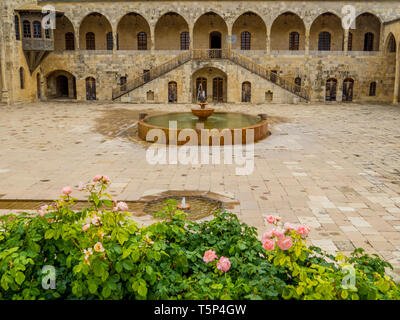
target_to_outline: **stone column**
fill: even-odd
[[[155,48],[155,26],[150,26],[150,49],[152,54],[154,54]]]
[[[230,56],[232,49],[232,28],[230,25],[228,28],[228,36],[227,34],[228,38],[227,41],[228,55]]]
[[[385,51],[384,44],[384,40],[385,42],[384,35],[384,27],[383,23],[381,23],[379,39],[379,47],[378,49],[383,56],[384,53],[384,49]]]
[[[75,44],[75,50],[77,51],[81,50],[80,47],[80,32],[79,27],[76,27],[75,30],[74,38]]]
[[[396,59],[395,77],[394,86],[394,91],[393,100],[393,104],[399,104],[399,82],[400,64],[399,50],[400,46],[398,45],[397,44]]]
[[[348,53],[348,45],[349,33],[349,29],[344,29],[344,34],[343,47],[344,55],[347,55]]]
[[[192,50],[194,49],[194,45],[193,32],[194,27],[193,25],[189,25],[189,49]]]
[[[4,21],[6,21],[6,17],[2,16],[2,18],[0,21],[0,30],[1,50],[0,64],[1,72],[1,77],[2,89],[1,96],[2,94],[1,100],[4,102],[10,103],[9,99],[7,82],[6,77],[5,67],[6,65],[5,61],[6,57],[5,50],[5,43],[6,43],[4,35]]]
[[[309,56],[310,40],[310,27],[307,26],[305,30],[305,56]]]
[[[271,26],[267,26],[267,32],[266,45],[266,49],[267,55],[270,55],[271,51]]]

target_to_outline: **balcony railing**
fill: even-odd
[[[23,38],[22,41],[22,46],[23,50],[28,51],[53,51],[54,49],[54,43],[53,39],[43,39],[27,38]]]

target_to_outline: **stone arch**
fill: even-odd
[[[200,16],[196,21],[193,28],[193,43],[195,49],[207,49],[212,47],[211,44],[210,34],[213,32],[219,32],[221,35],[221,49],[226,49],[228,46],[226,40],[228,33],[228,26],[225,20],[218,14],[212,11],[208,11]]]
[[[310,30],[310,50],[318,50],[318,42],[320,33],[325,32],[329,32],[331,36],[330,45],[330,51],[343,51],[344,31],[342,25],[341,20],[337,14],[330,12],[325,12],[321,14],[312,22]]]
[[[305,25],[303,19],[297,14],[290,11],[286,11],[277,16],[273,22],[271,26],[271,50],[289,50],[290,35],[292,32],[296,32],[299,34],[298,45],[298,50],[305,50]]]
[[[217,101],[226,102],[227,98],[228,78],[227,73],[221,68],[214,66],[202,66],[192,73],[192,96],[193,102],[197,102],[198,86],[198,79],[206,79],[207,87],[206,89],[207,99],[208,102],[214,101],[219,102]],[[222,83],[218,80],[215,79],[222,79]],[[219,93],[221,89],[221,93]]]
[[[173,11],[169,11],[161,16],[157,21],[155,28],[155,50],[181,50],[181,43],[180,36],[182,32],[189,32],[189,26],[187,22],[183,16]]]
[[[56,28],[54,31],[54,46],[56,51],[61,50],[66,50],[66,35],[72,33],[74,37],[74,46],[76,49],[76,33],[75,28],[73,24],[69,18],[64,15],[56,18]]]
[[[364,12],[357,15],[355,23],[356,29],[352,29],[351,31],[353,35],[353,39],[352,50],[357,51],[364,51],[364,41],[366,33],[373,33],[373,51],[378,51],[380,42],[381,22],[380,18],[373,14],[369,12]]]
[[[391,32],[390,31],[386,38],[384,46],[385,53],[391,53],[396,52],[396,48],[397,44],[396,39],[393,33]]]
[[[147,50],[151,49],[151,33],[150,26],[147,20],[140,14],[136,12],[127,12],[119,21],[117,27],[117,50],[138,50],[138,34],[145,32],[147,39]]]
[[[267,27],[262,17],[255,13],[251,11],[246,11],[236,18],[232,26],[232,49],[241,49],[241,34],[244,32],[249,32],[251,36],[250,46],[250,50],[266,50]]]
[[[107,50],[107,34],[112,31],[112,27],[109,21],[106,16],[101,13],[95,12],[90,13],[81,21],[79,29],[79,44],[81,50],[86,50],[86,34],[92,32],[95,36],[95,50]]]
[[[76,99],[77,94],[76,93],[76,78],[72,72],[64,70],[58,69],[47,73],[46,77],[45,96],[49,99],[63,98]]]

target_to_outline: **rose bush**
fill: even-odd
[[[306,247],[306,239],[310,228],[282,222],[280,217],[268,217],[274,228],[266,232],[260,241],[257,236],[256,229],[240,222],[234,214],[226,212],[217,212],[212,220],[199,223],[187,221],[185,213],[176,209],[176,201],[170,199],[158,215],[163,220],[141,229],[129,216],[127,203],[113,201],[106,191],[111,180],[106,176],[97,175],[89,185],[80,185],[78,189],[88,192],[88,207],[78,212],[72,210],[74,190],[69,187],[63,189],[61,198],[49,206],[42,206],[36,215],[11,215],[0,217],[0,299],[399,299],[400,289],[385,273],[385,268],[392,266],[377,256],[365,255],[360,248],[349,257],[341,255],[331,256],[314,247]],[[56,289],[45,289],[41,284],[49,279],[45,266],[52,266],[56,272]],[[354,268],[354,280],[349,287],[342,284],[348,274],[341,272],[348,267]]]

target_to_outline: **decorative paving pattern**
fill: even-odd
[[[311,242],[328,251],[340,250],[347,253],[355,247],[362,247],[371,252],[377,252],[396,266],[400,268],[400,108],[392,105],[331,104],[321,105],[215,105],[217,111],[237,111],[283,117],[289,120],[273,126],[271,137],[255,145],[255,170],[250,176],[235,176],[235,165],[149,165],[146,160],[146,146],[128,140],[123,137],[112,138],[95,131],[96,121],[111,121],[103,117],[103,111],[114,108],[153,111],[190,111],[190,105],[127,105],[44,103],[16,106],[1,106],[0,114],[0,198],[5,199],[52,199],[58,197],[62,186],[69,185],[78,186],[80,181],[84,182],[99,173],[107,174],[112,180],[110,192],[116,199],[134,201],[144,196],[166,190],[197,190],[228,194],[241,202],[233,211],[244,221],[259,228],[260,235],[266,228],[263,220],[265,215],[278,214],[286,221],[306,223],[312,226]],[[83,199],[83,195],[74,190],[74,195]]]

